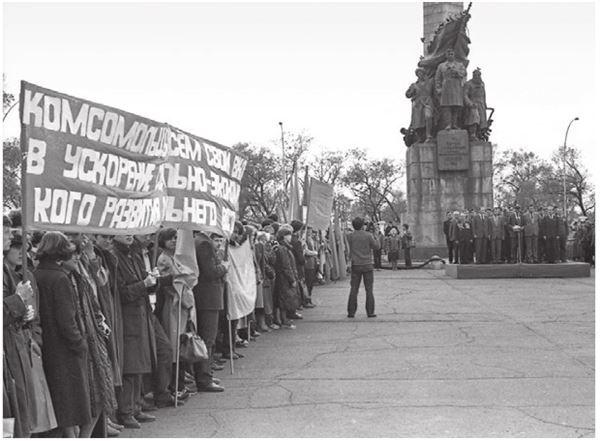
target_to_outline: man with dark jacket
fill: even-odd
[[[520,206],[516,205],[513,211],[509,213],[508,222],[510,242],[510,261],[513,263],[518,263],[521,259],[523,251],[522,231],[521,230],[523,226],[523,217],[520,210]]]
[[[213,392],[221,392],[225,389],[213,381],[211,369],[213,350],[219,327],[219,312],[224,309],[224,277],[229,267],[229,261],[221,261],[217,254],[215,243],[204,233],[200,231],[195,240],[196,255],[199,272],[197,285],[193,288],[198,326],[198,333],[205,343],[209,354],[208,359],[194,364],[195,379],[198,391]]]
[[[474,214],[472,221],[472,229],[475,246],[476,263],[479,264],[487,263],[487,244],[491,234],[491,224],[489,219],[487,218],[485,208],[481,207],[480,213]]]
[[[451,260],[450,263],[459,264],[459,255],[460,255],[459,251],[460,247],[459,240],[460,240],[459,233],[460,229],[459,228],[459,212],[455,211],[452,215],[452,219],[450,220],[449,229],[449,239],[452,245],[453,255],[453,263]]]
[[[541,226],[540,233],[544,239],[545,247],[545,253],[548,263],[555,263],[557,256],[557,246],[559,237],[558,234],[558,219],[553,216],[553,211],[552,207],[547,207],[546,213],[544,217],[541,221]]]
[[[523,216],[526,258],[526,262],[531,263],[538,263],[538,245],[537,247],[539,232],[539,217],[537,212],[535,212],[533,205],[530,205],[528,211]]]
[[[347,238],[349,249],[349,257],[351,268],[351,287],[347,306],[348,318],[354,318],[357,308],[357,297],[361,279],[363,279],[366,293],[366,307],[367,315],[370,319],[376,317],[375,311],[375,304],[373,292],[374,272],[372,251],[379,248],[379,242],[374,235],[364,230],[364,219],[357,217],[352,221],[352,225],[355,231],[349,234]]]
[[[299,281],[298,288],[300,298],[302,302],[302,306],[309,308],[313,308],[315,306],[309,296],[306,287],[306,281],[304,265],[306,264],[305,253],[304,234],[305,228],[304,224],[298,220],[292,220],[290,224],[293,228],[293,232],[291,245],[293,250]],[[297,312],[295,315],[299,316],[301,317]]]
[[[554,206],[554,216],[556,219],[558,236],[557,243],[557,258],[562,262],[566,262],[566,244],[569,228],[566,219],[562,215],[557,206]]]
[[[443,231],[446,241],[448,252],[448,262],[451,263],[453,262],[453,244],[450,238],[450,226],[452,219],[452,214],[449,210],[446,213],[446,218],[443,223]]]
[[[156,349],[154,331],[152,320],[153,315],[148,295],[155,291],[157,280],[157,275],[146,271],[140,254],[131,248],[134,242],[133,235],[120,235],[113,238],[114,253],[119,263],[117,269],[117,287],[122,309],[124,342],[123,359],[123,384],[121,392],[118,397],[118,416],[119,422],[128,428],[141,428],[139,422],[152,421],[156,417],[142,413],[142,377],[146,374],[151,374],[153,367],[156,363]]]
[[[505,227],[506,221],[499,206],[494,209],[494,214],[491,220],[491,237],[490,241],[492,258],[492,262],[496,264],[501,263],[502,259],[502,245],[505,238]]]

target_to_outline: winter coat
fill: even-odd
[[[156,349],[151,305],[148,296],[152,290],[145,287],[144,280],[147,276],[141,255],[131,250],[125,245],[114,241],[114,253],[118,260],[117,279],[117,288],[122,309],[124,350],[123,351],[123,374],[140,374],[151,373],[152,369],[156,362]]]
[[[293,312],[298,308],[300,301],[298,290],[298,282],[299,282],[293,250],[292,246],[281,241],[275,252],[276,259],[274,268],[276,274],[273,295],[278,297],[279,302],[279,306],[287,311]]]
[[[198,284],[193,288],[196,310],[224,310],[224,277],[227,272],[226,268],[217,254],[212,242],[208,237],[202,235],[197,238],[195,243],[197,263],[199,269]]]
[[[3,269],[3,336],[4,368],[3,375],[5,396],[9,399],[9,403],[5,403],[3,416],[6,418],[10,417],[15,418],[14,437],[28,437],[31,431],[31,420],[30,409],[32,405],[29,399],[33,380],[31,366],[29,359],[29,352],[27,336],[23,329],[24,325],[23,318],[27,311],[26,306],[20,296],[16,294],[17,276],[11,268],[4,264]],[[14,392],[7,396],[14,386]]]
[[[79,313],[77,293],[72,283],[69,272],[62,266],[48,260],[42,260],[34,273],[39,289],[40,317],[44,335],[44,345],[42,351],[43,366],[54,407],[57,422],[59,427],[88,424],[91,420],[91,403],[88,372],[88,347],[82,318]]]

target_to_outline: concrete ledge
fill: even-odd
[[[483,264],[479,265],[473,264],[449,264],[445,265],[445,271],[448,276],[458,279],[477,279],[500,278],[571,278],[590,277],[590,266],[588,263],[576,262],[570,263],[544,264]]]

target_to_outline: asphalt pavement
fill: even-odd
[[[376,318],[366,318],[363,289],[359,294],[359,308],[354,319],[345,318],[349,279],[316,288],[313,296],[319,307],[304,311],[304,320],[296,320],[297,330],[277,330],[261,336],[247,348],[238,350],[246,357],[235,362],[235,372],[219,371],[225,393],[200,393],[192,397],[181,407],[156,410],[157,422],[143,424],[141,430],[125,430],[120,437],[594,437],[594,277],[578,279],[529,279],[453,280],[439,270],[419,269],[375,272]]]

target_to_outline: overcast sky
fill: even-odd
[[[4,3],[4,69],[8,89],[17,95],[21,79],[55,90],[119,108],[171,124],[198,135],[228,145],[241,141],[266,145],[279,136],[278,121],[283,121],[285,130],[305,130],[314,137],[316,149],[368,148],[372,156],[404,158],[405,149],[398,130],[410,122],[410,102],[403,94],[414,78],[414,69],[422,50],[422,3],[320,3],[168,4],[164,3],[102,4],[20,4]],[[469,28],[471,43],[469,74],[475,66],[482,68],[489,106],[496,108],[491,139],[500,148],[525,147],[547,158],[563,141],[566,126],[575,115],[581,118],[571,128],[568,144],[581,148],[589,161],[595,158],[595,69],[594,3],[477,3],[472,6]],[[19,125],[16,110],[6,120],[5,135],[18,135]]]

